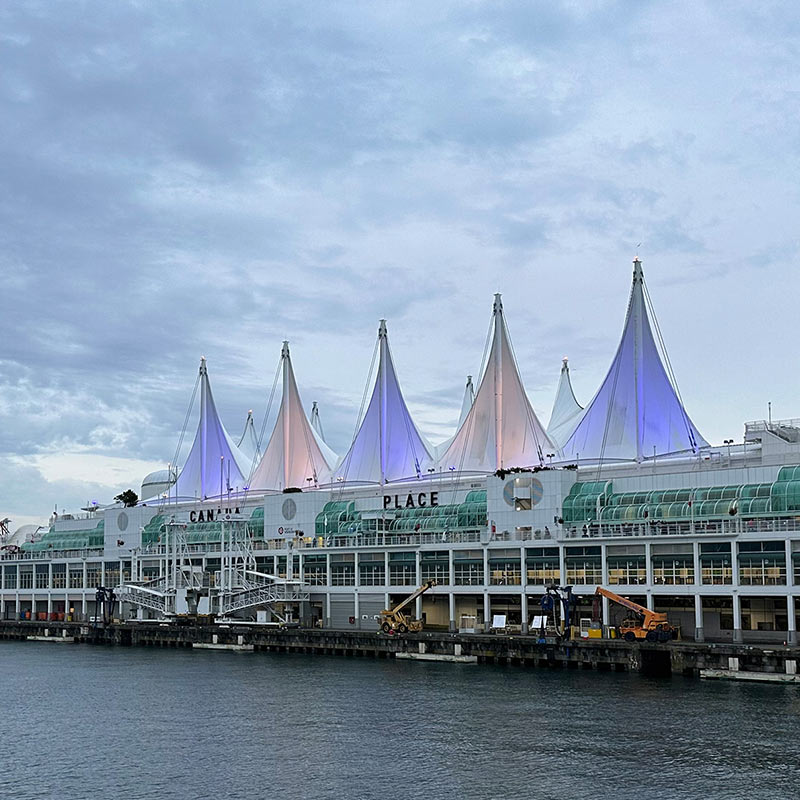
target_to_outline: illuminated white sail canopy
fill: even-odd
[[[304,411],[295,379],[290,356],[288,342],[283,342],[281,356],[283,389],[280,409],[268,444],[261,459],[250,478],[249,487],[251,491],[266,490],[281,490],[287,488],[307,488],[326,481],[330,477],[331,466],[336,460],[336,456],[318,435],[309,422]]]
[[[557,391],[547,430],[548,435],[557,446],[566,441],[574,430],[580,418],[583,408],[577,401],[571,383],[568,363],[568,359],[564,356]]]
[[[473,404],[475,395],[474,388],[471,375],[468,375],[467,378],[461,410],[458,422],[458,428],[462,425],[468,414]]]
[[[247,413],[247,417],[243,431],[237,445],[242,454],[250,461],[250,468],[260,460],[260,449],[258,441],[258,436],[255,429],[252,409]]]
[[[320,438],[325,442],[325,438],[320,416],[317,401],[313,401],[310,421],[312,426]]]
[[[381,320],[378,333],[379,361],[378,372],[369,404],[350,448],[336,469],[336,478],[349,482],[382,483],[421,476],[432,463],[431,447],[420,434],[405,403],[396,373],[389,345],[385,319]]]
[[[439,461],[441,468],[462,471],[492,472],[513,467],[527,467],[543,464],[546,451],[555,449],[534,412],[526,395],[513,353],[503,314],[501,296],[496,294],[493,308],[493,335],[489,358],[473,402],[458,431]]]
[[[673,381],[669,377],[653,335],[646,302],[643,271],[638,257],[634,262],[633,281],[622,338],[609,371],[593,400],[585,408],[572,434],[563,446],[562,455],[565,459],[594,460],[642,460],[649,457],[680,452],[693,452],[707,444],[686,413]]]
[[[246,483],[244,476],[249,469],[246,456],[241,453],[225,429],[217,413],[211,390],[205,358],[201,358],[199,385],[200,393],[200,420],[192,447],[175,485],[170,494],[178,498],[196,498],[217,497],[244,487]]]

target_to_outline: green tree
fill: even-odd
[[[132,489],[128,489],[113,498],[114,500],[122,503],[126,507],[132,507],[136,505],[139,499],[137,494]]]

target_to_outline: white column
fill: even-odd
[[[653,586],[652,560],[651,543],[646,541],[645,546],[645,555],[646,577],[646,581],[648,588]]]
[[[790,645],[797,645],[796,615],[796,607],[794,595],[788,595],[787,599],[788,634],[787,643]]]
[[[702,582],[702,575],[701,564],[699,554],[699,550],[700,546],[698,542],[693,542],[693,555],[694,577],[694,584],[699,586]]]
[[[355,625],[357,629],[361,629],[360,606],[358,588],[355,588],[354,593],[354,611]]]
[[[609,585],[609,580],[607,564],[607,544],[601,544],[601,581],[603,586],[608,587]]]
[[[449,628],[451,632],[455,632],[457,629],[457,622],[455,618],[455,596],[451,588],[448,595],[449,605]]]
[[[491,609],[490,596],[487,590],[484,590],[484,631],[488,632],[490,628],[492,620],[491,615]]]
[[[528,598],[524,585],[523,587],[521,597],[521,631],[524,635],[528,632]]]
[[[694,595],[695,617],[695,641],[700,642],[704,642],[704,624],[702,598],[700,594]]]
[[[330,590],[328,589],[325,596],[325,611],[326,617],[325,624],[326,628],[331,628],[331,599]]]
[[[743,642],[741,611],[741,601],[737,590],[732,593],[733,611],[733,623],[734,627],[733,634],[733,641],[737,643]]]

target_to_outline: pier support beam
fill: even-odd
[[[448,594],[449,608],[449,631],[454,633],[457,629],[457,625],[455,617],[455,596],[452,591]]]
[[[704,642],[704,623],[702,598],[699,594],[694,596],[695,622],[695,642]]]
[[[790,594],[787,598],[788,635],[787,640],[787,644],[791,646],[796,646],[798,642],[796,624],[796,605],[794,596]]]
[[[491,615],[491,606],[490,597],[488,592],[484,592],[484,632],[489,632],[491,625],[492,620]]]
[[[742,629],[741,606],[741,600],[739,594],[735,592],[732,595],[733,617],[733,624],[734,628],[733,633],[733,641],[740,644],[743,640]]]

